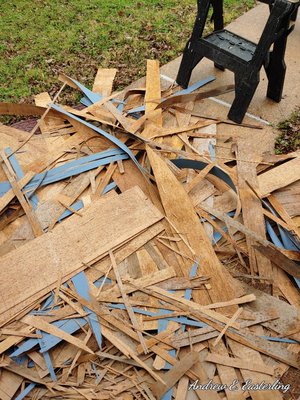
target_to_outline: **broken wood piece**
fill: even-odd
[[[221,339],[222,337],[226,332],[229,327],[237,320],[238,316],[242,313],[243,309],[241,308],[239,308],[230,319],[227,323],[225,327],[222,330],[219,335],[215,340],[213,343],[213,346],[216,346]]]
[[[93,89],[91,90],[95,93],[100,93],[103,97],[107,97],[111,95],[113,83],[116,74],[118,70],[114,68],[99,68],[96,75],[93,85]]]
[[[17,181],[15,180],[14,173],[11,166],[9,161],[4,151],[2,149],[0,152],[0,156],[3,162],[2,166],[5,173],[8,179],[13,191],[21,205],[21,206],[26,214],[31,226],[33,233],[37,237],[43,234],[43,231],[35,214],[31,206],[28,202],[25,196],[22,192],[19,186]]]
[[[174,366],[167,372],[163,375],[165,383],[163,384],[158,382],[152,385],[151,389],[154,395],[159,399],[171,388],[175,385],[178,381],[199,359],[199,354],[196,352],[191,352],[184,356],[180,361],[176,362]]]
[[[300,178],[300,156],[293,159],[262,173],[258,177],[259,188],[259,192],[262,197],[266,197],[271,193],[288,185],[299,180]]]
[[[15,192],[14,192],[13,188],[11,188],[1,197],[0,198],[0,214],[8,204],[12,201],[15,196]],[[24,188],[23,187],[27,185],[35,175],[35,173],[31,171],[29,172],[27,172],[25,176],[17,181],[17,183],[19,187],[20,190]]]
[[[262,363],[260,364],[255,363],[254,364],[252,360],[246,360],[243,358],[234,358],[217,354],[215,354],[209,353],[206,358],[205,361],[223,365],[235,368],[250,370],[252,371],[265,373],[272,376],[274,375],[274,367],[268,366]]]
[[[147,146],[147,152],[155,177],[165,212],[168,218],[179,232],[184,236],[195,253],[202,258],[202,273],[211,277],[212,287],[210,291],[206,293],[202,291],[196,294],[197,300],[203,304],[209,304],[212,302],[226,301],[235,298],[236,283],[225,268],[221,265],[203,228],[189,198],[187,193],[169,169],[163,160],[151,149]],[[221,283],[225,281],[227,282],[226,287]]]
[[[138,336],[141,344],[143,348],[145,354],[149,353],[148,352],[148,349],[143,336],[139,329],[138,322],[132,308],[126,293],[124,289],[123,283],[119,273],[117,264],[114,256],[112,251],[109,251],[109,255],[111,260],[114,272],[116,277],[117,283],[119,288],[127,311],[132,324],[137,331]]]
[[[63,282],[83,270],[94,261],[104,256],[110,249],[118,247],[157,222],[163,218],[159,212],[138,188],[134,188],[120,195],[108,198],[103,198],[93,202],[85,211],[82,217],[75,215],[65,221],[53,230],[32,241],[25,244],[2,257],[0,261],[1,271],[7,278],[0,281],[0,293],[6,293],[0,304],[0,325],[15,317],[20,312],[50,291],[56,287],[58,274],[61,274]],[[15,276],[19,276],[16,282]],[[23,260],[17,263],[16,260]],[[114,233],[118,231],[118,236]]]
[[[91,354],[95,353],[83,342],[77,338],[67,333],[53,325],[52,325],[45,321],[40,317],[36,316],[28,315],[24,317],[23,316],[22,322],[26,323],[28,325],[45,332],[58,337],[68,342],[82,350],[87,352]]]

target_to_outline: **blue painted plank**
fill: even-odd
[[[295,344],[299,344],[300,342],[298,341],[286,338],[279,338],[267,336],[262,336],[260,337],[269,341],[279,342],[286,343]]]
[[[45,352],[48,351],[62,341],[62,339],[44,332],[43,333],[43,337],[39,343],[38,339],[34,339],[30,338],[19,346],[13,353],[9,356],[14,357],[21,355],[21,354],[30,350],[35,346],[39,344],[41,348],[41,352]],[[75,318],[77,319],[64,320],[56,321],[52,323],[56,327],[70,334],[74,333],[87,323],[84,318]]]
[[[32,180],[25,186],[24,190],[26,193],[36,190],[36,188],[60,181],[68,178],[99,167],[99,166],[106,165],[119,160],[123,160],[129,157],[125,154],[121,155],[117,155],[104,158],[81,165],[77,167],[74,167],[70,169],[66,166],[66,168],[63,172],[57,173],[57,171],[51,170],[45,173],[38,174],[34,176]]]
[[[90,290],[88,282],[86,276],[84,272],[81,272],[75,276],[71,279],[75,287],[76,291],[80,296],[89,301],[90,299]],[[96,314],[86,307],[82,308],[89,314],[87,318],[89,322],[91,328],[97,341],[100,351],[102,347],[102,337],[101,328],[97,318]]]
[[[43,355],[46,365],[50,373],[50,375],[53,381],[57,381],[57,380],[54,369],[49,353],[50,352],[44,352]],[[41,331],[37,329],[36,332],[38,334],[43,335],[42,331]],[[41,348],[41,338],[38,339]]]
[[[36,383],[30,383],[15,399],[16,400],[21,400],[25,398],[36,385]]]
[[[31,181],[25,186],[24,191],[31,191],[32,194],[34,189],[38,187],[46,185],[87,171],[96,168],[101,165],[106,165],[114,161],[123,160],[128,158],[128,155],[119,149],[111,149],[111,150],[99,153],[94,154],[90,156],[83,157],[77,160],[71,161],[61,166],[57,167],[45,172],[35,175]],[[8,181],[0,183],[0,196],[4,195],[11,187]]]
[[[112,135],[90,123],[81,119],[78,117],[66,111],[57,105],[53,104],[52,108],[61,113],[79,122],[92,129],[99,134],[105,137],[124,151],[132,160],[143,174],[146,173],[144,169],[139,163],[132,152],[131,151],[125,144],[118,139]]]

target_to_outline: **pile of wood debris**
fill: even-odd
[[[36,105],[0,103],[0,114],[40,117],[30,133],[15,127],[0,125],[1,164],[0,279],[0,399],[151,399],[252,400],[292,398],[292,390],[281,376],[299,367],[300,331],[298,311],[300,307],[299,231],[300,221],[300,153],[278,156],[273,155],[273,137],[268,126],[256,122],[239,126],[215,116],[208,118],[213,102],[209,99],[230,91],[232,87],[200,88],[214,80],[208,78],[183,91],[166,80],[161,80],[158,61],[147,61],[147,77],[137,85],[122,92],[111,94],[115,70],[99,69],[92,91],[69,77],[61,76],[63,87],[52,101],[46,92],[35,97]],[[63,90],[66,85],[81,91],[83,108],[63,105]]]

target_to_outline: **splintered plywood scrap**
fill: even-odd
[[[93,86],[92,90],[94,93],[98,93],[102,95],[104,97],[110,96],[112,91],[113,83],[115,77],[118,70],[114,68],[99,68],[96,75]]]
[[[64,281],[86,267],[90,263],[104,255],[109,250],[119,246],[163,218],[157,210],[138,188],[135,188],[113,198],[104,198],[94,202],[87,209],[82,217],[75,215],[70,218],[50,232],[5,255],[0,261],[2,272],[7,278],[0,282],[0,292],[2,296],[0,308],[0,323],[2,324],[24,309],[56,286],[59,273]],[[18,275],[18,280],[14,279]]]
[[[29,164],[36,162],[40,157],[48,158],[48,155],[44,145],[44,140],[37,136],[33,137],[30,141],[23,146],[21,151],[16,153],[15,155],[19,164],[23,171],[25,173],[31,170],[36,171]],[[4,149],[9,147],[13,149],[18,147],[21,143],[26,141],[29,135],[29,133],[18,129],[0,124],[0,148]],[[5,181],[6,177],[4,173],[0,167],[0,181]]]
[[[124,174],[122,174],[116,169],[112,177],[114,181],[117,185],[119,189],[123,192],[135,186],[139,186],[139,187],[145,194],[147,196],[151,199],[154,205],[162,212],[163,212],[162,206],[158,195],[157,188],[149,181],[145,177],[141,172],[141,171],[137,169],[132,160],[124,160],[123,163],[124,170]]]
[[[164,228],[162,221],[160,221],[145,230],[127,242],[122,246],[115,250],[115,255],[117,263],[119,264],[149,241],[162,232]],[[109,257],[107,256],[95,263],[95,267],[86,271],[87,276],[89,281],[95,282],[97,280],[102,276],[106,274],[111,265]]]
[[[255,232],[261,237],[265,239],[266,237],[265,223],[261,201],[253,190],[258,191],[258,183],[256,171],[257,163],[253,161],[262,158],[263,153],[270,149],[269,140],[266,132],[262,138],[261,132],[252,132],[251,135],[240,137],[237,141],[237,163],[238,183],[239,193],[242,209],[244,225]],[[254,240],[248,236],[246,236],[251,274],[258,274],[264,277],[272,277],[272,266],[270,260],[265,257],[253,248]]]
[[[48,227],[53,228],[58,220],[65,210],[67,206],[71,206],[76,200],[87,188],[90,184],[89,173],[84,173],[86,174],[81,174],[72,179],[72,180],[68,185],[64,187],[56,197],[41,204],[37,209],[37,215],[41,224],[44,229]],[[103,166],[99,166],[94,172],[95,177],[103,170]],[[64,205],[58,200],[61,195],[63,196],[64,200]]]
[[[236,390],[229,390],[228,388],[234,381],[238,382],[239,380],[235,369],[230,365],[223,364],[217,363],[217,370],[221,383],[226,386],[225,392],[228,400],[244,400],[244,393],[238,385]],[[227,349],[222,340],[215,346],[210,349],[211,353],[207,356],[222,356],[226,355],[226,358],[229,358]],[[205,361],[210,361],[207,357]]]
[[[293,159],[271,169],[263,173],[258,176],[259,194],[263,197],[267,196],[274,191],[280,189],[289,185],[299,180],[300,178],[300,157],[298,157]]]
[[[30,204],[27,200],[20,188],[20,187],[15,179],[14,172],[8,159],[4,151],[0,150],[0,156],[3,162],[2,165],[4,171],[6,175],[14,193],[21,205],[30,223],[33,233],[37,237],[43,234],[43,231],[35,214]]]
[[[191,352],[186,355],[182,358],[167,372],[163,376],[165,383],[163,384],[159,382],[156,383],[151,386],[152,393],[159,399],[170,389],[174,386],[185,373],[199,360],[199,356],[197,352]]]
[[[23,377],[17,375],[12,372],[1,369],[0,382],[0,396],[1,400],[11,400],[22,383],[23,379]]]
[[[263,364],[262,358],[260,354],[254,350],[245,346],[242,346],[233,341],[229,339],[228,342],[231,350],[236,357],[240,357],[242,359],[246,358],[250,360],[255,364]],[[256,372],[244,369],[240,369],[242,376],[245,381],[250,380],[252,383],[257,384],[264,382],[267,384],[273,384],[276,379],[273,377],[267,374],[259,372]],[[283,399],[282,394],[277,390],[252,390],[248,389],[252,399],[255,400],[278,400]]]
[[[71,335],[53,325],[52,325],[47,322],[41,317],[31,315],[27,315],[21,320],[28,325],[45,332],[58,337],[63,340],[70,343],[78,348],[91,354],[95,353],[82,341],[74,336]]]
[[[280,203],[282,206],[290,216],[291,217],[299,216],[300,214],[300,180],[299,180],[290,185],[289,185],[282,189],[277,190],[273,194]]]
[[[267,364],[261,363],[254,363],[253,360],[242,358],[233,358],[228,356],[213,354],[208,354],[205,361],[235,368],[244,369],[252,371],[259,372],[272,376],[274,375],[274,367],[270,366],[265,365]]]
[[[42,122],[41,120],[40,127],[42,134],[48,133],[49,129],[49,128],[53,128],[57,126],[61,126],[63,122],[62,118],[58,118],[50,116],[46,116]],[[35,101],[35,105],[40,107],[47,108],[52,101],[52,100],[48,93],[44,92],[39,94],[35,95],[34,99]],[[58,138],[52,138],[55,139],[60,139]]]
[[[140,327],[139,326],[138,321],[130,304],[130,302],[125,290],[124,291],[124,286],[118,270],[118,267],[114,256],[112,252],[110,250],[109,254],[113,267],[113,268],[119,289],[121,293],[124,304],[127,311],[130,319],[133,326],[136,330],[141,344],[146,355],[148,353],[148,349],[145,343],[144,337],[140,331]]]
[[[214,138],[217,134],[217,125],[211,122],[210,125],[206,127],[197,130],[197,132],[202,133],[210,134],[213,136],[212,137],[207,139],[201,138],[194,138],[193,141],[193,145],[199,152],[203,154],[204,157],[209,158],[213,161],[213,154],[210,153],[213,151],[213,148],[216,144],[216,137]]]
[[[166,215],[175,227],[186,239],[194,251],[201,259],[201,273],[211,277],[211,289],[207,294],[204,290],[197,294],[197,300],[204,304],[209,304],[213,302],[230,300],[236,297],[236,286],[230,274],[222,267],[202,226],[190,200],[187,193],[169,169],[165,163],[153,150],[148,147],[147,152],[154,174]]]
[[[149,274],[144,276],[144,275],[136,279],[131,279],[130,284],[124,284],[124,291],[128,294],[132,293],[137,290],[138,287],[147,287],[171,278],[175,276],[175,272],[173,268],[169,266],[169,268]],[[97,299],[100,301],[110,300],[114,297],[120,297],[121,293],[119,287],[116,285],[109,289],[108,289],[99,295]]]
[[[147,60],[146,88],[145,99],[145,114],[146,118],[149,117],[148,121],[146,120],[145,124],[145,128],[141,135],[147,138],[151,137],[152,133],[151,126],[153,124],[161,127],[163,122],[162,119],[162,109],[155,110],[161,99],[160,75],[159,64],[159,60]]]
[[[11,202],[16,195],[13,189],[14,188],[10,188],[1,198],[0,196],[0,212],[2,212],[7,205]],[[20,190],[34,177],[35,173],[33,173],[32,171],[27,173],[26,174],[24,177],[17,181],[17,185],[18,184]]]

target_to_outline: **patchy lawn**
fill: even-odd
[[[275,144],[275,150],[276,154],[283,154],[295,151],[300,149],[300,108],[297,108],[291,115],[289,118],[281,122],[277,126],[280,132],[276,139]]]
[[[86,85],[91,85],[98,67],[117,67],[119,71],[116,82],[116,88],[123,87],[145,74],[145,58],[158,58],[162,65],[180,55],[191,31],[196,13],[196,0],[118,0],[2,0],[0,12],[0,101],[31,101],[33,95],[45,90],[53,94],[58,88],[57,76],[59,72],[64,72],[79,80]],[[225,0],[226,24],[254,5],[254,0]]]

